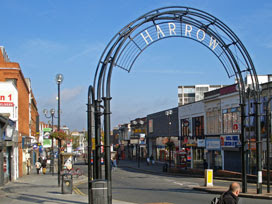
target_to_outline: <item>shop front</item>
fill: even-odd
[[[3,158],[4,162],[3,166],[4,176],[4,182],[7,183],[11,181],[16,180],[18,177],[18,161],[17,163],[18,157],[18,136],[17,134],[15,122],[11,120],[9,120],[5,131],[3,137],[4,135],[4,139]]]
[[[172,147],[171,154],[171,161],[173,160],[175,163],[176,165],[176,154],[178,151],[179,147],[178,142],[179,144],[178,137],[159,137],[157,138],[156,139],[156,153],[157,157],[156,159],[163,162],[165,161],[169,161],[169,144],[171,144],[171,149]]]
[[[222,169],[222,158],[220,138],[218,135],[218,137],[214,137],[214,136],[212,137],[206,137],[205,142],[206,157],[207,159],[208,169],[212,169],[215,171],[221,169]]]
[[[240,139],[240,135],[222,135],[220,136],[222,152],[223,156],[222,169],[232,171],[241,172],[241,155],[239,149],[241,145]]]

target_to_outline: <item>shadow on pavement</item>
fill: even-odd
[[[176,188],[162,189],[147,188],[143,188],[129,187],[114,187],[114,190],[120,189],[118,190],[133,190],[150,191],[165,192],[169,192],[186,193],[191,193],[195,194],[197,190],[187,189]],[[207,194],[207,193],[202,191],[198,191],[198,194]]]
[[[84,202],[74,201],[70,200],[54,198],[50,198],[48,197],[35,195],[27,194],[21,194],[15,198],[11,196],[8,196],[8,198],[15,199],[21,201],[23,201],[31,203],[39,203],[50,202],[67,203],[83,204],[87,204]]]
[[[136,167],[132,167],[120,165],[119,167],[118,165],[118,168],[124,170],[124,171],[133,172],[138,172],[138,173],[140,172],[146,174],[152,175],[157,174],[155,175],[162,176],[171,178],[180,177],[178,178],[186,177],[185,175],[181,175],[173,174],[162,172],[149,170],[138,168],[137,170]]]

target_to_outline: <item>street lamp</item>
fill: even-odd
[[[173,113],[173,112],[172,110],[168,110],[164,112],[166,113],[165,114],[168,118],[168,134],[169,140],[168,138],[169,148],[169,168],[171,168],[171,152],[172,148],[171,141],[170,130],[171,122],[170,118]]]
[[[137,146],[136,147],[136,152],[138,152],[137,156],[138,162],[138,168],[140,168],[140,157],[141,159],[140,154],[141,149],[140,146],[140,134],[139,132],[139,137]],[[141,125],[139,126],[142,130],[143,124],[144,126],[144,122],[143,120],[139,120],[139,121],[134,120],[133,122],[132,120],[132,124],[136,126],[137,124]],[[142,132],[142,131],[143,130],[139,131]]]
[[[51,145],[52,150],[51,151],[51,157],[50,170],[52,174],[53,177],[54,173],[54,139],[51,135],[52,144]],[[51,133],[53,132],[53,128],[54,122],[53,122],[55,111],[53,108],[51,109],[50,110],[50,115],[48,116],[47,117],[48,111],[49,110],[45,109],[44,108],[43,112],[46,118],[51,118]]]
[[[58,101],[58,127],[57,129],[59,133],[60,129],[60,85],[62,82],[64,78],[62,74],[57,74],[56,76],[56,80],[58,87],[58,99],[57,97]],[[61,164],[60,153],[61,145],[61,141],[62,140],[58,139],[58,185],[60,188],[60,176]]]

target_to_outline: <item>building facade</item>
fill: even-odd
[[[164,161],[169,160],[169,153],[167,149],[167,143],[171,141],[174,145],[174,149],[173,154],[175,154],[175,152],[179,150],[179,142],[178,138],[179,134],[178,113],[178,108],[176,107],[171,109],[170,109],[151,114],[147,115],[147,140],[148,152],[148,156],[153,156],[155,160]],[[174,157],[175,156],[171,157],[173,159]]]
[[[0,82],[12,82],[16,88],[18,93],[18,111],[17,109],[18,115],[17,127],[18,133],[18,156],[19,176],[24,176],[27,172],[26,163],[29,158],[33,162],[34,155],[32,145],[37,139],[36,130],[37,125],[36,124],[38,116],[38,112],[36,102],[30,86],[30,81],[26,80],[18,63],[10,61],[6,52],[5,51],[4,47],[0,47]]]
[[[182,106],[183,105],[201,100],[205,99],[204,98],[204,93],[210,91],[223,87],[222,85],[193,85],[189,86],[178,86],[178,106]]]

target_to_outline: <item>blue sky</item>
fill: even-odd
[[[80,0],[76,1],[68,0],[1,0],[1,17],[0,45],[4,46],[12,62],[19,62],[25,77],[31,79],[33,91],[38,104],[39,112],[42,120],[47,122],[42,113],[43,109],[57,108],[57,86],[55,82],[55,75],[61,72],[64,76],[64,80],[61,86],[61,125],[67,125],[72,130],[81,130],[86,127],[86,107],[88,86],[93,82],[94,73],[100,56],[110,39],[123,27],[133,20],[151,10],[167,6],[186,6],[203,10],[213,15],[225,23],[235,32],[246,47],[253,60],[258,74],[266,74],[271,73],[272,39],[271,31],[272,27],[272,2],[267,0],[254,1],[236,0],[151,0],[104,0],[94,1]],[[177,106],[177,87],[181,85],[204,84],[230,84],[234,82],[233,78],[229,79],[219,61],[207,48],[193,41],[180,38],[170,38],[155,43],[143,52],[134,65],[130,73],[118,69],[113,73],[112,84],[112,126],[129,121],[138,117],[143,117],[151,113]]]

